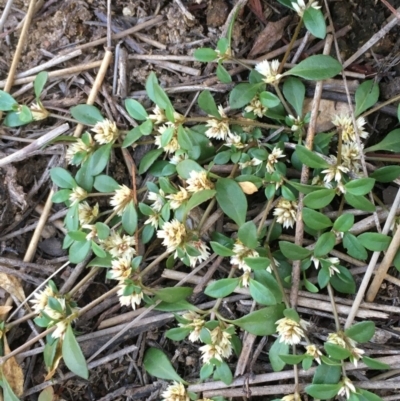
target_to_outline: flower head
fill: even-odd
[[[187,243],[190,245],[194,248],[199,252],[199,255],[195,256],[188,255],[190,266],[192,267],[196,266],[197,263],[207,260],[210,255],[209,251],[209,247],[201,240],[197,240]]]
[[[300,343],[301,339],[305,334],[303,329],[300,323],[286,317],[281,319],[276,322],[277,326],[277,331],[279,335],[279,342],[284,342],[285,344],[294,345]]]
[[[182,315],[182,317],[186,320],[190,322],[186,323],[181,323],[180,322],[179,327],[185,328],[189,328],[192,330],[188,338],[191,342],[196,342],[200,337],[200,332],[204,326],[205,322],[201,317],[201,316],[196,313],[192,311],[190,311]]]
[[[335,156],[331,156],[331,158],[334,164],[329,167],[328,169],[322,170],[322,173],[325,174],[324,181],[325,183],[329,183],[333,180],[335,180],[339,184],[342,180],[342,174],[348,173],[349,169],[346,167],[342,165],[337,165]]]
[[[78,211],[79,221],[81,225],[85,224],[89,224],[94,221],[97,217],[99,213],[99,206],[97,202],[96,205],[92,207],[86,202],[81,202],[78,207]]]
[[[321,360],[320,357],[322,354],[322,352],[314,345],[310,345],[306,346],[306,354],[307,354],[313,357],[318,364],[321,364]]]
[[[273,213],[276,217],[276,221],[281,224],[286,228],[293,227],[296,219],[297,207],[298,207],[297,202],[288,200],[281,198],[278,203]]]
[[[55,324],[56,328],[52,333],[51,336],[54,338],[58,338],[63,339],[65,333],[67,328],[67,324],[65,320],[62,320]]]
[[[225,145],[229,147],[235,146],[234,147],[237,149],[241,149],[245,147],[245,145],[246,144],[242,143],[242,138],[237,134],[229,133],[227,139],[226,137],[226,141]]]
[[[243,168],[249,167],[256,166],[262,163],[262,160],[256,158],[252,158],[251,160],[243,162],[239,162],[239,165],[240,169],[245,169]]]
[[[290,394],[285,396],[280,400],[282,401],[301,401],[301,398],[299,394],[297,393],[293,393],[295,394]]]
[[[112,263],[112,266],[108,274],[108,277],[115,280],[123,281],[128,278],[131,275],[132,271],[131,263],[131,259],[126,257],[122,257],[122,258],[112,260],[111,265]]]
[[[45,119],[50,115],[49,111],[45,109],[40,101],[37,102],[39,103],[32,103],[30,107],[31,114],[34,121],[37,121]]]
[[[268,84],[271,84],[279,81],[282,76],[282,74],[278,74],[279,64],[279,60],[275,59],[271,63],[267,60],[265,60],[257,64],[255,68],[260,74],[264,76],[263,81]]]
[[[354,173],[358,173],[361,167],[361,153],[363,146],[361,144],[361,150],[357,143],[352,142],[342,144],[341,156],[342,160],[342,165],[347,168]]]
[[[165,196],[164,191],[160,189],[158,193],[156,192],[149,192],[147,199],[153,202],[151,206],[155,211],[160,212],[165,203]]]
[[[32,305],[33,311],[38,314],[45,308],[48,302],[48,298],[51,297],[55,297],[56,294],[54,292],[51,286],[47,285],[43,291],[37,292],[34,294],[34,298],[30,301]]]
[[[72,204],[73,205],[85,199],[86,199],[87,195],[88,195],[86,191],[82,188],[78,186],[76,186],[76,187],[72,189],[72,191],[69,196],[69,199]]]
[[[229,126],[227,116],[223,110],[223,107],[219,104],[218,109],[221,119],[212,118],[207,121],[206,127],[209,127],[205,134],[208,138],[212,139],[225,140],[231,132]]]
[[[206,364],[210,362],[210,360],[214,358],[220,361],[224,358],[228,358],[232,353],[231,338],[231,334],[224,330],[219,326],[218,326],[210,332],[212,343],[201,347],[199,349],[202,353],[202,358],[204,363]]]
[[[160,124],[166,121],[167,119],[165,115],[165,111],[162,109],[161,109],[157,104],[153,110],[153,113],[155,114],[151,114],[148,116],[148,120],[149,119],[156,125]]]
[[[118,294],[121,306],[131,306],[133,310],[135,310],[137,305],[140,305],[141,301],[143,298],[143,292],[141,291],[138,293],[134,292],[129,295],[123,295],[126,293],[127,285],[125,284],[120,284],[117,293]]]
[[[133,198],[132,190],[125,185],[121,185],[120,184],[119,189],[115,190],[115,193],[110,200],[110,204],[114,209],[117,213],[117,215],[122,216],[123,213],[125,209]]]
[[[68,146],[65,157],[69,164],[80,164],[80,162],[86,159],[88,155],[94,152],[94,142],[91,136],[88,133],[87,138],[90,144],[87,144],[80,138],[77,139],[77,141]],[[73,160],[75,156],[80,153],[81,153],[85,155],[82,160],[78,163],[75,163]]]
[[[277,159],[285,157],[282,150],[280,148],[274,147],[273,151],[269,154],[266,167],[268,173],[272,173],[275,172],[275,164],[278,163],[279,160]]]
[[[300,129],[304,124],[304,123],[301,117],[300,116],[296,117],[292,116],[294,115],[288,115],[289,119],[292,121],[291,130],[292,131],[294,132]]]
[[[357,348],[357,342],[347,336],[342,332],[340,331],[336,333],[331,333],[328,335],[327,342],[332,343],[346,349],[351,353],[350,358],[351,362],[356,366],[359,359],[361,359],[363,354],[364,354],[364,350]]]
[[[186,238],[186,229],[184,225],[174,218],[171,222],[165,222],[161,230],[157,231],[157,238],[163,238],[163,243],[167,248],[167,252],[172,252],[176,250],[179,246],[183,245]]]
[[[194,171],[194,170],[190,172],[190,178],[187,179],[187,191],[194,193],[200,191],[208,189],[212,189],[214,188],[214,184],[207,178],[207,172],[205,171]]]
[[[332,118],[332,123],[341,130],[342,135],[342,139],[344,143],[349,142],[356,142],[356,132],[354,128],[353,122],[350,114],[343,114],[341,115],[335,115],[333,119]],[[366,124],[366,120],[362,117],[358,117],[356,121],[357,130],[360,137],[363,138],[368,138],[368,133],[364,129],[364,125]]]
[[[146,221],[145,220],[144,224],[149,224],[153,226],[154,228],[158,228],[160,215],[159,214],[157,211],[154,211],[154,213],[150,215]]]
[[[303,17],[304,11],[309,8],[313,8],[317,10],[320,9],[321,9],[321,7],[317,1],[309,1],[307,5],[305,4],[304,0],[298,0],[296,1],[291,3],[292,6],[299,16],[299,17]]]
[[[171,209],[175,210],[177,209],[185,202],[190,198],[190,195],[186,189],[180,186],[179,189],[180,189],[177,193],[168,195],[165,197],[170,200],[170,205]]]
[[[131,236],[125,235],[121,236],[118,232],[113,232],[110,236],[103,241],[103,245],[105,250],[109,252],[114,258],[126,258],[130,259],[137,253],[133,247],[136,243],[135,238]]]
[[[250,272],[251,268],[247,265],[244,259],[248,257],[259,257],[259,253],[253,249],[251,249],[246,246],[238,239],[237,239],[234,245],[232,250],[234,254],[235,255],[231,256],[230,262],[232,265],[236,265],[242,270],[245,272]]]
[[[96,133],[94,139],[100,144],[107,144],[113,142],[117,139],[119,135],[119,131],[115,123],[107,119],[102,120],[104,121],[97,122],[92,131]]]
[[[256,95],[251,101],[248,106],[245,107],[245,111],[249,113],[252,112],[257,116],[260,118],[262,118],[268,109],[266,108],[268,107],[263,106],[258,95]]]
[[[175,381],[173,385],[169,385],[165,391],[161,394],[163,401],[190,401],[189,395],[188,394],[183,384],[176,382]]]
[[[89,231],[89,233],[87,233],[86,238],[87,241],[90,241],[96,238],[97,236],[97,229],[96,225],[84,224],[83,223],[82,228],[90,230]]]
[[[160,149],[162,148],[166,153],[171,154],[175,153],[179,148],[180,150],[180,146],[178,142],[177,131],[176,125],[172,123],[168,122],[167,123],[167,124],[159,127],[158,130],[159,135],[155,135],[155,145]],[[163,134],[168,130],[172,130],[172,136],[168,143],[164,144],[163,143]]]
[[[344,377],[341,383],[343,385],[342,386],[339,390],[337,395],[340,396],[346,396],[347,399],[349,399],[351,395],[351,394],[356,392],[356,389],[354,385],[351,381],[351,380],[346,377]]]

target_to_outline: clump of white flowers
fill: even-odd
[[[304,0],[297,0],[296,2],[292,2],[291,4],[293,8],[297,13],[300,16],[298,17],[303,17],[304,13],[305,10],[309,8],[313,8],[317,10],[320,9],[321,9],[321,7],[317,1],[313,1],[311,0],[306,4]]]
[[[119,131],[115,123],[107,119],[102,120],[104,121],[97,122],[92,130],[96,134],[94,137],[98,144],[102,145],[103,144],[108,144],[113,142],[117,139],[119,135]]]
[[[88,192],[87,194],[86,190],[78,186],[75,186],[77,187],[73,188],[69,196],[69,199],[71,203],[71,205],[74,205],[82,201],[87,198]]]
[[[125,257],[128,258],[132,258],[136,253],[134,246],[136,245],[136,241],[134,237],[127,235],[121,235],[120,233],[113,231],[102,243],[104,249],[108,252],[115,258],[121,258]]]
[[[173,384],[168,386],[166,390],[161,394],[163,401],[190,401],[190,398],[183,384],[177,382],[175,380]]]
[[[79,221],[81,225],[88,224],[92,223],[98,217],[99,211],[99,206],[97,202],[93,207],[91,206],[86,202],[80,202],[78,208],[78,215]]]
[[[207,172],[205,171],[190,171],[190,176],[187,180],[187,191],[194,193],[200,191],[214,188],[214,184],[207,178]]]
[[[350,114],[342,114],[340,115],[335,115],[333,119],[332,118],[332,122],[340,131],[341,129],[342,139],[344,143],[352,142],[356,142],[356,131],[353,124],[353,121]],[[356,118],[356,124],[358,133],[361,138],[367,138],[369,133],[364,130],[364,125],[366,124],[366,120],[362,117]]]
[[[305,330],[307,327],[308,323],[302,320],[298,322],[292,319],[286,317],[281,319],[276,322],[277,326],[277,330],[279,337],[279,342],[282,342],[286,344],[292,345],[299,344],[301,340],[305,335]]]
[[[190,311],[182,315],[182,321],[184,321],[184,323],[179,323],[179,327],[184,328],[190,329],[191,331],[189,337],[188,337],[191,342],[195,342],[199,340],[200,338],[200,333],[205,324],[204,320],[201,316],[196,313],[192,311]]]
[[[117,214],[117,215],[122,216],[123,213],[128,205],[133,199],[133,195],[132,190],[125,185],[120,185],[110,200],[110,205],[113,206],[114,210]]]
[[[245,112],[250,113],[254,113],[257,117],[262,118],[267,111],[267,107],[263,106],[258,95],[257,94],[245,108]]]
[[[163,239],[163,245],[167,247],[167,252],[174,252],[179,247],[184,244],[187,234],[186,230],[185,225],[180,222],[176,219],[169,222],[165,222],[161,230],[157,230],[157,237]]]
[[[349,378],[346,377],[345,376],[341,382],[342,386],[339,390],[337,395],[342,397],[346,396],[346,399],[350,399],[351,395],[356,392],[356,389],[354,385]]]
[[[274,215],[278,223],[282,224],[284,228],[293,228],[296,218],[298,204],[294,201],[290,201],[286,199],[281,198],[278,203],[274,210]]]
[[[218,111],[221,117],[219,120],[213,117],[207,121],[206,127],[209,127],[205,133],[206,136],[211,139],[226,140],[228,136],[231,132],[229,126],[228,119],[221,105],[218,106]]]
[[[348,350],[351,354],[349,358],[352,363],[357,367],[358,360],[360,360],[365,351],[357,347],[357,342],[344,334],[346,333],[339,331],[341,332],[331,333],[328,336],[327,342],[337,345]]]
[[[207,344],[199,348],[202,353],[201,357],[204,363],[208,365],[213,358],[221,361],[225,358],[227,358],[232,354],[232,350],[231,339],[232,335],[228,329],[224,329],[218,326],[210,332],[211,338],[211,344]]]
[[[278,74],[279,66],[280,65],[279,60],[274,60],[270,63],[268,60],[264,60],[256,65],[255,69],[264,77],[263,80],[265,83],[270,84],[278,83],[281,78],[282,78],[282,74]]]

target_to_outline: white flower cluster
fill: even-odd
[[[292,2],[291,4],[294,9],[299,16],[299,17],[303,17],[305,10],[309,8],[313,8],[317,10],[321,9],[321,7],[317,1],[311,1],[313,0],[308,1],[308,4],[306,4],[304,0],[297,0],[296,2]]]
[[[53,338],[58,338],[63,339],[69,322],[66,319],[77,312],[78,308],[67,304],[66,299],[55,291],[51,285],[47,285],[44,290],[34,294],[34,299],[30,301],[32,305],[32,308],[36,314],[44,316],[46,318],[50,319],[47,327],[51,327],[56,326],[56,328],[51,334]],[[57,310],[50,306],[49,299],[53,299],[53,302],[57,304]]]
[[[279,335],[279,342],[282,342],[286,344],[292,345],[299,344],[301,340],[305,335],[305,331],[307,328],[308,323],[302,320],[298,322],[286,317],[281,319],[276,322],[277,326],[277,331]]]
[[[358,360],[360,360],[365,351],[361,349],[356,347],[357,345],[356,341],[347,336],[342,332],[338,332],[336,333],[330,333],[328,336],[327,342],[337,345],[348,350],[351,354],[349,358],[352,363],[357,367]]]
[[[259,257],[259,253],[255,250],[251,249],[246,246],[237,238],[234,245],[232,250],[234,254],[232,257],[231,255],[230,264],[238,266],[239,269],[243,270],[243,275],[241,279],[241,282],[244,287],[248,287],[250,277],[251,269],[246,263],[243,259],[250,257]]]
[[[161,394],[163,401],[190,401],[190,398],[183,384],[177,382],[175,380],[173,384],[168,386],[166,390]]]
[[[288,200],[283,198],[281,198],[278,203],[273,213],[278,223],[282,224],[284,228],[292,228],[296,220],[296,217],[298,205],[297,202]]]
[[[199,348],[202,353],[201,357],[205,365],[211,362],[209,361],[214,358],[220,361],[224,358],[228,358],[232,354],[231,335],[227,330],[218,326],[210,332],[211,338],[211,344],[207,344]]]
[[[179,327],[186,328],[190,328],[191,332],[188,338],[191,342],[195,342],[199,340],[200,336],[200,332],[204,326],[205,322],[201,317],[201,316],[196,313],[192,311],[190,311],[182,315],[182,318],[186,320],[188,322],[184,323],[179,323]]]

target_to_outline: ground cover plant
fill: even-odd
[[[286,65],[287,58],[303,25],[316,38],[325,39],[327,30],[321,3],[279,0],[299,16],[298,25],[283,58],[249,63],[235,57],[232,47],[232,34],[237,16],[233,14],[226,33],[213,47],[200,47],[194,53],[195,60],[215,66],[219,82],[233,85],[226,98],[219,102],[210,90],[201,90],[197,98],[198,113],[181,114],[153,71],[147,75],[145,86],[146,96],[153,102],[150,108],[133,98],[124,99],[124,111],[134,123],[130,130],[122,130],[97,106],[81,103],[70,108],[70,117],[85,128],[82,135],[58,137],[58,141],[66,142],[65,164],[51,168],[50,175],[55,188],[50,201],[66,207],[64,248],[71,264],[87,263],[87,271],[73,291],[61,292],[50,276],[32,293],[29,301],[36,326],[44,329],[31,343],[44,337],[43,358],[47,372],[45,381],[51,380],[63,362],[72,373],[84,379],[90,378],[88,364],[77,339],[76,323],[90,310],[106,298],[116,294],[121,306],[174,313],[175,323],[165,333],[165,338],[176,343],[190,342],[200,355],[198,378],[188,380],[177,372],[167,354],[158,347],[147,347],[143,359],[144,368],[152,376],[169,382],[160,397],[169,401],[199,399],[202,395],[195,391],[197,384],[211,380],[230,386],[234,380],[233,361],[241,356],[243,334],[272,338],[268,351],[268,361],[275,373],[293,366],[294,383],[290,391],[276,391],[274,398],[286,401],[303,399],[306,394],[314,399],[381,400],[381,396],[354,383],[349,366],[365,365],[372,370],[391,370],[388,364],[370,356],[363,347],[375,335],[375,323],[367,318],[354,323],[354,315],[342,323],[338,314],[335,294],[356,295],[358,287],[350,268],[351,260],[367,264],[372,256],[387,251],[381,262],[400,268],[400,255],[395,244],[399,230],[394,217],[383,229],[378,225],[357,232],[357,213],[371,214],[377,219],[377,205],[384,205],[378,195],[379,185],[397,180],[400,175],[400,166],[388,163],[378,168],[366,161],[366,153],[379,151],[400,152],[399,129],[391,130],[372,146],[363,146],[369,135],[366,117],[379,100],[379,85],[372,79],[367,79],[356,88],[354,109],[330,116],[334,128],[326,132],[315,132],[315,123],[319,117],[318,106],[308,111],[305,104],[307,82],[319,83],[344,73],[342,63],[330,54],[311,55],[293,65]],[[5,91],[0,91],[0,110],[5,113],[4,127],[19,127],[49,118],[51,114],[40,101],[49,74],[40,72],[34,82],[35,103],[21,104]],[[336,327],[321,339],[313,334],[313,324],[298,312],[298,290],[315,294],[320,292],[328,294]],[[150,285],[148,277],[164,267],[164,274],[183,269],[190,277],[212,263],[217,274],[204,283],[204,294],[213,305],[202,308],[192,302],[194,291],[189,281],[176,285]],[[152,144],[137,167],[132,162],[131,183],[122,183],[108,170],[113,155],[134,152],[138,146]],[[79,306],[73,296],[84,282],[104,271],[102,278],[116,285],[90,303]],[[238,318],[227,315],[220,306],[235,292],[251,296],[251,309]],[[247,71],[242,82],[233,83],[227,65],[244,66]],[[4,373],[1,382],[5,400],[19,399]],[[2,367],[22,349],[2,354]],[[299,370],[312,371],[306,384],[300,382]],[[38,398],[43,400],[54,399],[47,387]],[[3,336],[16,323],[2,323]],[[203,396],[204,400],[222,401],[224,396]],[[263,205],[252,213],[254,200]],[[154,254],[154,244],[163,250]],[[147,178],[138,185],[138,176]]]

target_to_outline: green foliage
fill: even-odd
[[[321,10],[318,10],[312,7],[308,7],[304,12],[303,19],[305,26],[310,33],[317,38],[324,39],[326,35],[326,26],[324,16]]]
[[[259,90],[261,84],[240,83],[234,87],[230,94],[229,99],[229,104],[232,109],[237,109],[241,108],[245,106],[255,97]]]
[[[376,144],[365,149],[364,148],[364,152],[374,152],[384,150],[392,152],[400,152],[400,129],[396,129],[392,131],[383,139],[383,140]]]
[[[36,77],[33,84],[34,86],[34,92],[37,100],[38,99],[39,99],[45,85],[48,79],[48,73],[45,71],[41,71]]]
[[[76,339],[72,329],[71,325],[69,324],[66,330],[63,342],[62,343],[62,355],[65,363],[69,370],[70,370],[77,375],[87,380],[89,376],[88,368],[84,357],[81,349]]]
[[[355,104],[356,102],[355,115],[357,116],[366,110],[371,107],[378,101],[379,97],[379,85],[373,80],[367,80],[362,83],[357,89],[355,95]]]
[[[150,151],[149,151],[142,159],[139,166],[139,174],[142,174],[146,172],[153,164],[163,152],[163,149],[154,149]]]
[[[89,125],[95,125],[96,123],[104,120],[104,118],[99,110],[93,105],[82,104],[72,107],[70,110],[72,117],[82,124]]]
[[[320,189],[322,190],[315,191],[306,195],[304,198],[304,205],[312,209],[320,209],[330,204],[334,197],[335,197],[336,193],[334,189]]]
[[[396,179],[400,176],[400,166],[386,166],[379,168],[372,173],[370,174],[370,178],[372,178],[379,182],[386,183],[391,182]]]
[[[15,109],[18,105],[18,104],[14,98],[8,93],[4,91],[0,90],[0,111],[11,111]]]
[[[360,343],[364,343],[369,341],[373,336],[375,332],[375,324],[371,321],[362,321],[364,322],[360,322],[353,325],[345,331],[345,334],[352,339]]]
[[[222,298],[227,296],[231,294],[236,288],[239,284],[240,280],[239,278],[228,278],[224,279],[221,279],[213,282],[207,286],[204,292],[207,295],[214,298]]]
[[[269,359],[274,372],[282,371],[286,364],[283,357],[289,354],[289,345],[285,343],[280,341],[279,336],[274,342],[271,347],[269,351]]]
[[[148,114],[143,106],[137,100],[133,99],[126,99],[125,102],[125,107],[131,117],[137,120],[142,121],[146,120],[148,118]]]
[[[329,217],[328,217],[322,213],[316,211],[308,208],[304,208],[302,213],[302,217],[305,224],[309,227],[314,230],[323,230],[332,226],[332,222]]]
[[[340,63],[336,60],[330,56],[324,55],[315,55],[308,57],[302,61],[294,67],[283,74],[286,75],[292,75],[300,77],[305,79],[312,80],[322,80],[326,79],[331,78],[338,74],[342,71],[342,67]]]
[[[70,173],[66,170],[60,167],[56,167],[51,169],[50,174],[52,180],[58,187],[63,188],[72,189],[76,187],[77,186],[76,182]]]
[[[218,56],[217,52],[214,50],[210,48],[199,48],[201,49],[196,49],[194,53],[193,54],[196,59],[197,60],[203,62],[210,62],[215,60]]]
[[[335,220],[333,227],[333,229],[339,232],[346,232],[350,230],[353,227],[354,223],[354,215],[348,213],[344,213]]]
[[[188,287],[173,287],[171,288],[163,288],[158,290],[153,293],[156,297],[156,298],[168,303],[174,303],[183,300],[192,294],[193,290],[192,288]]]
[[[386,235],[380,233],[376,233],[366,232],[368,233],[363,233],[358,236],[357,238],[362,245],[369,250],[374,251],[383,251],[387,249],[390,243],[392,238]]]
[[[133,202],[133,200],[132,199],[126,207],[122,215],[122,225],[124,229],[127,233],[131,235],[136,231],[138,220],[137,212]]]
[[[226,215],[232,219],[240,227],[245,223],[247,210],[247,200],[242,190],[239,185],[235,180],[227,178],[222,178],[217,181],[216,186],[216,198],[219,205]]]
[[[288,77],[283,84],[283,93],[286,99],[296,112],[297,116],[301,116],[303,111],[303,106],[305,95],[305,86],[301,80],[297,78],[293,77]]]
[[[149,348],[146,352],[144,357],[143,364],[147,372],[151,375],[160,379],[169,380],[173,380],[179,382],[184,382],[181,378],[176,372],[169,360],[169,359],[164,353],[164,352],[156,348]]]
[[[314,384],[307,386],[305,389],[306,393],[315,398],[316,399],[327,400],[332,398],[335,397],[342,385],[338,384]]]
[[[213,116],[218,119],[221,119],[221,116],[218,110],[218,108],[210,91],[206,90],[202,92],[201,92],[198,98],[198,104],[201,109],[209,115]]]
[[[257,247],[258,243],[257,238],[257,228],[254,222],[252,221],[248,221],[241,226],[238,231],[238,237],[241,242],[246,246],[253,249]]]
[[[281,251],[284,256],[291,260],[301,260],[306,258],[310,256],[312,252],[306,249],[305,249],[300,246],[287,241],[280,241],[279,243],[279,247]]]

